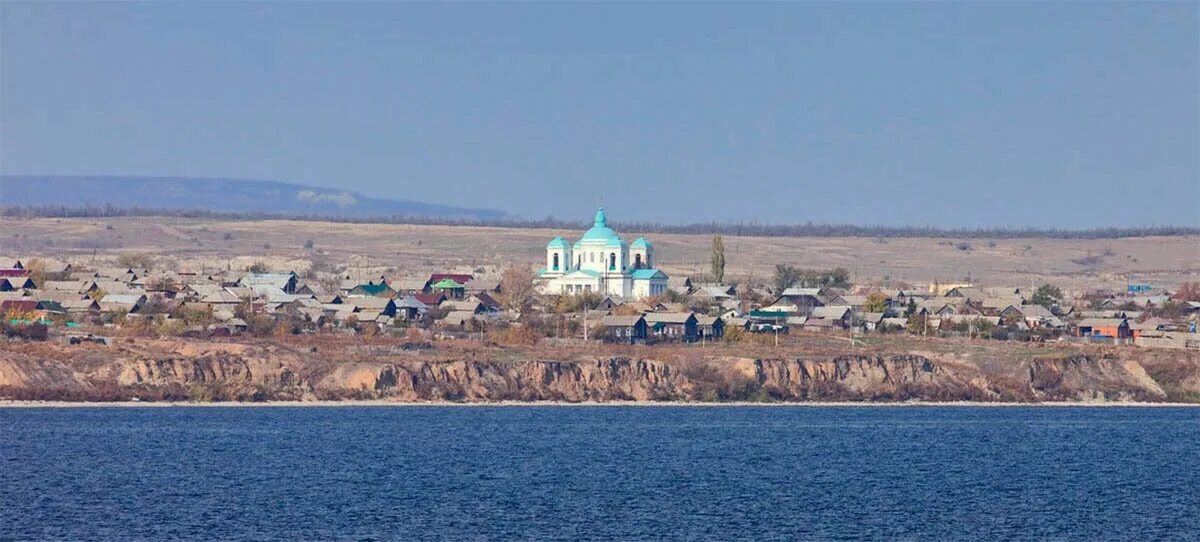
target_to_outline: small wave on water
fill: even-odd
[[[1200,412],[1186,408],[1061,408],[681,407],[425,408],[268,408],[140,409],[136,408],[0,409],[0,540],[461,540],[466,539],[585,540],[1004,539],[1200,539]]]

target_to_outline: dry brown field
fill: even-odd
[[[153,255],[162,267],[193,270],[242,269],[259,260],[275,269],[304,271],[314,260],[368,278],[378,273],[418,274],[436,270],[494,268],[513,263],[541,266],[546,242],[555,235],[576,239],[580,231],[459,226],[435,226],[268,220],[228,221],[174,218],[0,219],[0,257],[50,257],[83,264],[106,265],[122,253],[141,252]],[[768,282],[778,262],[808,268],[846,267],[858,282],[889,280],[915,284],[959,282],[968,277],[982,285],[1028,285],[1049,282],[1068,288],[1123,287],[1128,282],[1145,282],[1169,288],[1183,281],[1200,279],[1200,236],[1144,237],[1112,239],[1001,239],[810,237],[725,237],[728,277],[734,281]],[[660,266],[669,274],[699,276],[706,272],[711,235],[647,234],[657,251]],[[628,242],[636,238],[639,231],[619,231]]]

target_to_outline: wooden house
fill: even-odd
[[[698,336],[698,322],[696,316],[689,312],[648,312],[644,317],[648,327],[648,333],[657,338],[687,342],[694,342]]]
[[[1078,336],[1085,337],[1106,337],[1116,339],[1132,338],[1134,334],[1126,318],[1085,318],[1076,325]]]
[[[696,315],[697,325],[697,335],[702,340],[720,340],[724,335],[725,323],[722,317],[705,315]]]
[[[648,325],[645,318],[640,315],[606,315],[599,322],[603,329],[604,339],[610,342],[628,343],[632,344],[642,342],[646,339],[648,332]]]

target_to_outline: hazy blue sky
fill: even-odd
[[[614,4],[417,5],[393,3],[23,3],[0,2],[0,173],[195,175],[286,180],[361,191],[369,195],[498,208],[523,215],[586,218],[603,202],[613,220],[813,222],[955,226],[1085,226],[1200,223],[1200,13],[1196,3],[958,3]]]

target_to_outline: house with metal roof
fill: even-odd
[[[268,286],[272,286],[281,290],[286,293],[295,293],[297,282],[297,277],[295,273],[291,272],[287,273],[250,273],[244,276],[239,280],[238,285],[244,287],[251,287],[263,285]]]
[[[464,273],[432,273],[426,283],[432,286],[441,281],[448,279],[464,286],[474,278],[472,274]]]
[[[464,329],[469,327],[472,321],[481,321],[475,313],[467,311],[454,311],[446,314],[442,319],[438,320],[437,324],[444,327],[453,328],[459,328]]]
[[[423,278],[403,277],[399,277],[388,280],[388,285],[400,296],[425,292],[429,284],[428,280]]]
[[[27,276],[12,276],[10,277],[0,277],[0,291],[10,291],[28,289],[36,289],[37,287],[33,280]]]
[[[1132,338],[1134,334],[1130,327],[1127,318],[1085,318],[1076,325],[1078,335],[1082,337],[1106,337],[1116,339]]]
[[[462,298],[465,294],[465,284],[457,281],[452,278],[447,277],[439,280],[431,284],[430,288],[432,292],[445,294],[448,298]]]
[[[412,295],[394,299],[394,304],[396,308],[396,316],[404,320],[412,320],[420,318],[428,309],[429,307]]]
[[[701,340],[719,340],[724,336],[725,321],[720,317],[701,314],[696,315],[697,325],[697,334]]]
[[[813,309],[826,305],[820,296],[820,290],[816,288],[787,288],[766,308],[774,312],[783,312],[806,316],[812,313]]]
[[[605,210],[601,207],[595,215],[593,225],[573,245],[559,235],[547,243],[545,266],[538,273],[541,288],[545,293],[573,295],[595,292],[601,295],[637,299],[660,295],[667,292],[669,277],[656,267],[654,246],[642,236],[628,244],[608,225]]]
[[[806,326],[817,325],[817,321],[828,321],[831,326],[842,328],[847,328],[851,325],[853,312],[850,306],[840,305],[835,306],[829,306],[815,307],[812,311],[805,323]]]
[[[600,320],[601,331],[605,340],[612,342],[617,342],[633,344],[643,342],[647,335],[647,323],[644,317],[640,315],[606,315]]]
[[[352,288],[347,293],[351,296],[363,296],[386,297],[393,297],[396,293],[384,280],[379,282],[370,282],[359,284]]]
[[[650,334],[663,339],[678,340],[685,342],[694,342],[698,337],[698,321],[695,314],[687,312],[662,313],[652,312],[644,315]]]
[[[123,311],[130,314],[137,313],[147,301],[146,295],[137,294],[106,294],[98,301],[102,312],[111,313],[109,312]]]

